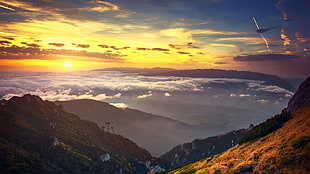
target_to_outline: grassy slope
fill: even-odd
[[[256,141],[238,145],[219,155],[213,156],[197,162],[186,165],[168,173],[171,174],[179,174],[194,173],[198,174],[219,173],[294,173],[310,173],[310,117],[310,104],[296,110],[293,114],[293,119],[289,120],[282,128],[266,136],[261,138]]]

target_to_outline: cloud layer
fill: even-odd
[[[154,76],[143,76],[132,73],[124,73],[113,71],[84,71],[86,72],[72,73],[1,73],[0,76],[1,83],[0,88],[0,97],[7,100],[13,96],[20,96],[29,93],[40,96],[44,99],[55,101],[56,100],[86,99],[103,100],[117,98],[121,98],[125,95],[132,95],[137,99],[141,99],[158,96],[157,91],[164,97],[171,97],[173,92],[206,92],[210,90],[214,90],[220,92],[221,88],[217,89],[217,85],[223,85],[229,89],[231,85],[243,84],[250,93],[261,92],[291,96],[293,93],[277,86],[266,85],[261,81],[238,79],[212,78],[194,78],[176,77]],[[229,96],[236,96],[243,97],[250,95],[241,93],[239,94],[232,94]]]

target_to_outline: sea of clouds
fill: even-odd
[[[163,96],[170,97],[172,92],[179,91],[195,92],[208,90],[211,88],[209,84],[246,83],[249,91],[261,91],[265,92],[283,94],[287,97],[292,96],[292,92],[277,86],[268,85],[264,85],[263,81],[259,81],[240,79],[210,78],[166,77],[168,76],[145,76],[133,73],[126,73],[114,71],[86,71],[82,72],[76,72],[58,73],[44,72],[40,73],[36,72],[0,72],[0,95],[1,99],[8,99],[14,96],[21,96],[28,93],[30,94],[37,95],[46,100],[54,101],[59,100],[63,101],[77,99],[86,99],[103,100],[115,98],[121,98],[124,94],[130,91],[136,95],[135,98],[140,99],[154,96],[153,92],[162,93]],[[232,94],[229,96],[244,96],[239,94]]]

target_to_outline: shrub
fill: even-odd
[[[296,149],[305,147],[308,142],[310,142],[310,136],[303,136],[294,141],[293,142],[292,144],[295,149],[296,147]]]
[[[239,141],[239,144],[242,144],[250,141],[254,141],[257,140],[257,139],[267,135],[272,132],[282,127],[285,122],[292,118],[290,113],[288,112],[282,112],[281,114],[275,115],[275,116],[256,126],[245,134]]]

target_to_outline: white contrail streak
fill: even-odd
[[[272,52],[269,46],[269,44],[267,40],[264,36],[263,33],[260,33],[261,38],[262,38],[265,43],[265,45],[268,51],[272,54]],[[256,26],[259,31],[260,28],[254,16],[253,15],[253,19]]]
[[[267,49],[272,55],[272,52],[269,46],[269,44],[267,40],[261,32],[260,34],[265,43]]]
[[[256,26],[258,30],[260,29],[258,24],[254,16],[253,15],[253,19]]]

